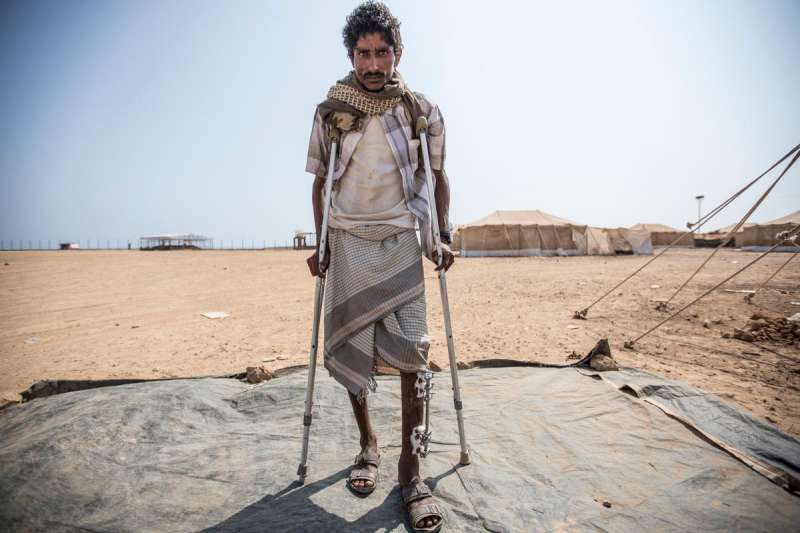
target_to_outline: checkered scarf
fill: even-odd
[[[399,72],[395,70],[391,80],[379,91],[368,91],[364,89],[353,71],[330,88],[327,94],[327,99],[318,106],[319,114],[327,121],[334,112],[344,112],[353,114],[358,120],[368,116],[376,116],[391,110],[402,101],[412,115],[412,124],[414,124],[417,117],[421,116],[420,106],[413,91],[409,90]]]

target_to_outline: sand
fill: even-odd
[[[125,251],[0,252],[0,393],[9,399],[40,379],[151,378],[230,374],[261,364],[271,369],[307,363],[314,284],[304,264],[308,251],[187,251],[149,252]],[[640,334],[666,315],[653,309],[658,299],[666,299],[710,251],[686,249],[671,251],[590,311],[588,321],[573,320],[571,316],[650,258],[644,257],[504,258],[459,258],[448,277],[456,349],[461,361],[494,358],[563,362],[572,353],[583,355],[601,338],[609,338],[614,357],[623,365],[642,368],[716,394],[796,435],[800,435],[800,347],[796,344],[745,341],[720,337],[744,325],[754,312],[787,317],[800,309],[800,271],[800,258],[793,261],[748,305],[741,294],[717,291],[642,340],[633,351],[623,349],[623,342]],[[758,255],[726,249],[676,299],[676,304],[684,304]],[[430,265],[425,266],[433,361],[448,366],[438,283]],[[775,253],[725,286],[736,289],[754,288],[789,257]],[[201,313],[222,310],[230,315],[221,319],[207,319]]]

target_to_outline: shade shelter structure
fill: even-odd
[[[462,256],[471,257],[537,256],[561,256],[586,255],[586,235],[587,226],[538,210],[511,210],[507,211],[496,211],[485,217],[459,227],[456,232],[456,248]]]
[[[139,241],[141,250],[159,250],[182,249],[200,249],[213,240],[209,237],[196,234],[160,234],[140,237]]]

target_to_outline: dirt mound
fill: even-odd
[[[759,313],[755,313],[750,318],[745,326],[741,329],[735,328],[732,337],[749,342],[758,341],[769,341],[800,346],[800,322],[787,320],[787,318],[778,316],[772,317]]]

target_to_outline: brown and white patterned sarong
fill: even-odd
[[[426,369],[430,341],[427,335],[424,283],[420,246],[414,230],[386,225],[364,225],[349,230],[329,229],[330,263],[326,276],[324,315],[325,325],[324,364],[334,378],[360,399],[365,398],[376,386],[374,375],[377,357],[403,372],[416,372]]]

